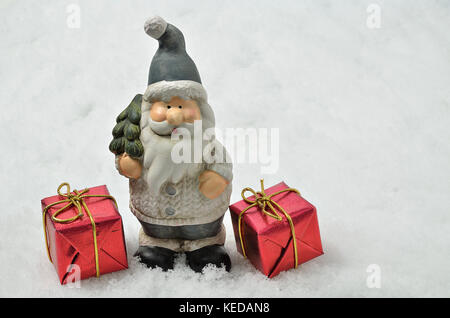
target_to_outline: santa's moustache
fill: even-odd
[[[141,124],[141,136],[140,138],[144,148],[143,167],[143,177],[148,183],[150,191],[156,196],[159,192],[161,186],[168,182],[175,184],[181,181],[185,176],[189,176],[193,177],[199,173],[204,163],[194,163],[193,159],[194,149],[194,124],[186,123],[180,125],[175,129],[187,129],[190,133],[190,140],[185,139],[185,134],[182,139],[172,140],[171,135],[175,127],[166,121],[162,122],[156,122],[151,119],[149,115],[146,122]],[[179,143],[185,143],[183,149],[190,149],[191,153],[191,162],[183,163],[175,163],[172,157],[172,148]]]

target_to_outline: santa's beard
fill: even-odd
[[[161,186],[168,182],[175,184],[179,182],[186,176],[195,177],[201,170],[204,163],[175,163],[172,158],[172,149],[178,143],[183,143],[190,144],[191,154],[193,154],[194,137],[193,130],[193,124],[185,123],[177,127],[177,129],[186,129],[191,132],[191,140],[172,140],[171,133],[175,127],[166,122],[156,122],[152,120],[147,112],[144,112],[141,121],[141,135],[140,139],[144,147],[143,168],[143,177],[147,181],[150,191],[155,195],[159,194]],[[189,149],[187,145],[184,149]]]

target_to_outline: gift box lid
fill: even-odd
[[[114,201],[108,198],[96,197],[87,197],[83,199],[90,211],[96,224],[107,222],[112,222],[120,219],[121,218]],[[91,222],[89,217],[83,208],[83,216],[73,222],[67,223],[63,223],[53,222],[51,216],[68,203],[60,203],[48,209],[47,214],[50,217],[48,218],[54,225],[57,232],[73,231],[78,228],[84,228],[87,226],[91,227]],[[106,185],[96,186],[97,187],[87,188],[90,190],[84,195],[110,195]],[[58,215],[58,219],[66,219],[74,216],[78,214],[78,209],[73,205]],[[41,200],[42,207],[44,208],[52,203],[65,199],[65,197],[58,195],[48,197]]]
[[[305,217],[316,211],[315,207],[301,196],[294,192],[285,192],[271,198],[272,200],[279,204],[291,217],[295,224],[297,219]],[[283,221],[281,222],[273,218],[262,213],[260,207],[256,206],[246,211],[243,221],[246,225],[250,227],[259,235],[263,235],[270,234],[273,238],[274,229],[284,225],[289,222],[280,211],[279,214],[283,217]],[[250,204],[242,200],[230,206],[230,211],[238,216]],[[281,182],[265,190],[265,194],[270,195],[279,191],[289,188],[289,187],[285,182]],[[250,196],[249,200],[255,200],[255,196]]]

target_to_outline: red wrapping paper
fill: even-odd
[[[257,205],[247,211],[242,218],[243,240],[247,257],[254,266],[268,277],[273,278],[281,272],[295,267],[295,260],[292,233],[288,222],[284,215],[282,222],[263,214]],[[278,203],[291,217],[295,228],[299,265],[323,254],[316,209],[313,205],[294,192],[284,192],[271,198]],[[230,206],[231,215],[238,252],[243,255],[238,227],[239,214],[250,205],[243,200]],[[270,195],[281,190],[290,188],[282,182],[265,190],[265,195]],[[254,200],[255,196],[250,196],[249,200]]]
[[[71,264],[78,265],[81,271],[81,279],[85,279],[96,275],[94,245],[92,224],[84,209],[82,217],[70,223],[61,223],[53,222],[51,216],[59,209],[63,207],[68,203],[61,203],[50,208],[47,212],[46,232],[48,237],[50,255],[62,285],[67,283],[68,269]],[[100,275],[128,268],[126,249],[122,220],[113,200],[106,198],[87,198],[83,199],[88,207],[94,219],[96,226]],[[106,186],[90,187],[87,195],[110,195]],[[61,219],[70,218],[78,213],[76,207],[72,205],[57,216]],[[50,204],[66,198],[57,195],[40,200],[43,209]]]

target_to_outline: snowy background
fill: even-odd
[[[450,296],[450,36],[450,5],[448,1],[374,0],[336,1],[143,1],[48,1],[0,0],[0,72],[1,134],[3,147],[0,230],[0,296],[63,296],[224,297],[351,297]],[[115,118],[136,94],[145,91],[149,64],[158,44],[143,32],[144,20],[157,13],[185,33],[189,53],[196,62],[216,113],[218,127],[280,127],[280,166],[276,174],[264,176],[268,187],[282,180],[300,189],[303,195],[317,207],[325,255],[271,280],[264,277],[236,252],[229,214],[226,218],[228,236],[227,245],[234,266],[231,274],[209,268],[204,275],[193,273],[180,257],[172,273],[144,269],[131,257],[137,246],[138,222],[128,210],[128,182],[114,170],[113,155],[107,150]],[[106,184],[118,201],[124,224],[130,264],[129,270],[82,281],[80,290],[59,286],[56,274],[45,253],[41,220],[40,199],[54,194],[63,180],[78,188]],[[259,164],[236,164],[232,203],[240,199],[240,189],[247,186],[257,187],[261,174]],[[367,26],[367,9],[373,2],[381,7],[381,27],[375,30]],[[377,264],[381,270],[381,289],[368,288],[366,282],[370,264]],[[81,28],[71,28],[70,17],[71,4],[77,4],[81,10]]]

